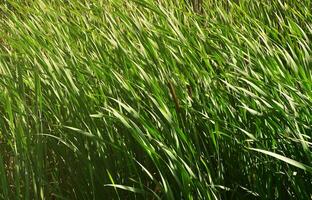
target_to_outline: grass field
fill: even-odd
[[[312,2],[308,0],[295,1],[291,0],[206,0],[194,10],[186,1],[154,0],[32,0],[0,0],[0,199],[32,200],[43,199],[148,199],[152,200],[161,199],[312,199],[312,6]]]

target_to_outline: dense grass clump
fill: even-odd
[[[255,1],[251,0],[205,1],[195,12],[187,1],[143,0],[124,1],[120,0],[65,0],[61,1],[43,0],[2,0],[0,4],[0,199],[219,199],[312,199],[312,38],[312,4],[310,0],[269,0]]]

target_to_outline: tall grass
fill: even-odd
[[[7,199],[312,199],[312,154],[311,150],[312,140],[312,26],[311,1],[270,0],[254,1],[249,0],[203,1],[195,13],[186,1],[123,0],[99,0],[87,1],[69,0],[59,1],[37,0],[32,1],[8,0],[0,3],[0,199]]]

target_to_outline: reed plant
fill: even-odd
[[[221,199],[312,199],[312,138],[312,4],[310,0],[293,1],[289,0],[236,0],[218,1],[214,0],[196,1],[197,11],[187,1],[143,0],[58,0],[2,0],[0,4],[0,199],[40,199]]]

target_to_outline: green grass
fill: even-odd
[[[89,1],[67,0],[60,1],[42,0],[1,0],[0,5],[0,199],[202,199],[312,199],[312,191],[312,8],[312,1],[270,0],[254,1],[250,0],[222,1],[205,0],[200,13],[195,12],[183,1],[123,0],[93,0]]]

